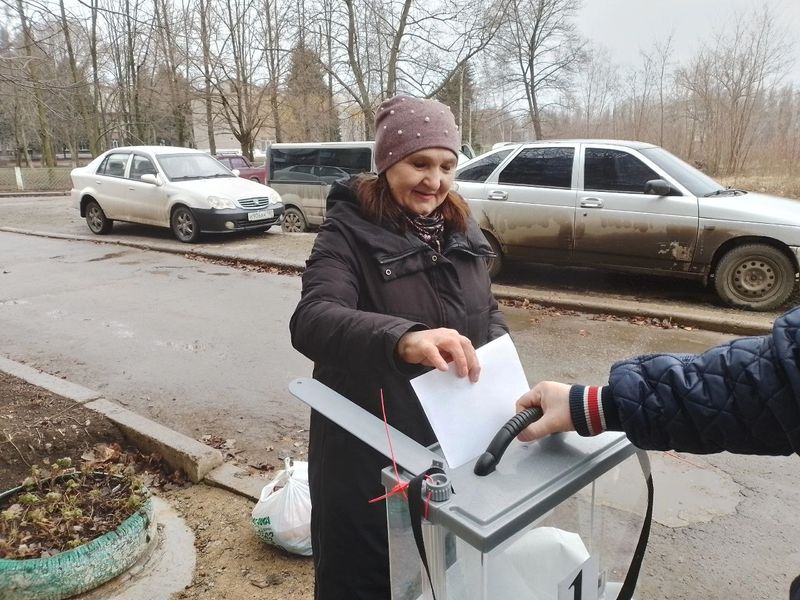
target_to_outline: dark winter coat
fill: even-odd
[[[787,455],[800,452],[800,307],[776,319],[771,335],[738,339],[695,356],[662,354],[639,357],[615,364],[612,368],[609,381],[614,402],[605,405],[610,428],[624,431],[633,444],[641,448],[662,450],[671,449],[694,453],[713,453],[723,451],[746,454]]]
[[[468,337],[476,348],[508,331],[492,295],[486,262],[492,251],[472,219],[467,232],[447,235],[440,254],[410,233],[399,233],[366,221],[349,183],[335,183],[328,198],[329,210],[304,271],[302,296],[290,323],[293,346],[315,362],[314,377],[380,418],[382,390],[389,423],[423,445],[430,445],[436,439],[408,380],[426,370],[399,362],[394,350],[400,337],[411,330],[449,327]],[[312,540],[315,566],[317,599],[388,599],[390,595],[385,504],[366,502],[385,493],[380,482],[380,470],[389,465],[388,460],[318,413],[312,411],[309,452],[309,473],[312,503]]]
[[[639,357],[615,364],[610,373],[610,393],[603,402],[609,429],[624,431],[633,444],[641,448],[657,450],[675,450],[699,454],[726,451],[743,454],[786,455],[800,452],[800,306],[775,319],[771,335],[736,339],[696,356],[662,354]],[[800,600],[800,575],[791,583],[789,600]]]

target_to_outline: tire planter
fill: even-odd
[[[19,600],[62,600],[97,587],[129,569],[144,553],[154,532],[154,511],[152,498],[148,498],[140,509],[124,521],[115,529],[81,546],[47,558],[13,560],[0,558],[0,598]],[[0,507],[8,497],[19,491],[20,487],[0,493]]]

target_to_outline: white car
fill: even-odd
[[[101,154],[86,166],[71,170],[73,204],[85,219],[90,230],[96,234],[105,234],[111,231],[115,220],[139,223],[170,228],[179,241],[189,243],[197,241],[202,233],[245,231],[265,231],[279,222],[285,210],[280,195],[270,187],[238,177],[238,173],[228,169],[216,159],[201,151],[187,148],[160,146],[133,146],[113,149]]]

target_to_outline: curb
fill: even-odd
[[[70,195],[70,191],[40,191],[42,192],[33,191],[0,192],[0,198],[33,197],[43,197],[66,196]]]
[[[210,251],[194,246],[189,246],[185,248],[175,247],[157,242],[152,243],[132,242],[121,240],[109,240],[96,236],[87,236],[26,230],[12,227],[0,227],[0,232],[5,232],[54,239],[85,241],[97,244],[111,244],[144,250],[164,252],[177,255],[200,256],[207,258],[225,260],[235,260],[241,263],[246,264],[277,267],[301,271],[305,270],[305,261],[297,261],[282,259],[275,257],[266,257],[262,259],[255,259],[241,256],[233,252]]]
[[[763,335],[771,332],[774,317],[719,314],[718,310],[702,308],[689,310],[660,304],[655,302],[642,302],[611,298],[595,297],[584,294],[543,290],[528,290],[492,283],[492,291],[497,299],[508,300],[522,300],[548,307],[569,309],[596,314],[609,314],[622,317],[632,317],[637,316],[660,319],[684,326],[701,328],[710,331],[740,335]],[[224,252],[194,247],[184,249],[159,243],[128,242],[123,240],[105,240],[98,236],[87,236],[26,230],[12,227],[0,227],[0,231],[46,238],[85,241],[94,243],[111,244],[144,250],[157,251],[190,257],[195,256],[220,260],[234,260],[243,264],[290,269],[302,272],[305,268],[305,260],[299,261],[266,256],[257,259],[240,255],[234,252]]]
[[[171,468],[183,470],[192,483],[206,482],[249,498],[257,500],[266,480],[253,476],[233,465],[224,463],[222,454],[219,450],[153,421],[104,398],[97,392],[4,357],[0,356],[0,371],[4,372],[46,390],[74,401],[112,421],[135,446],[146,451],[158,453]]]
[[[493,283],[492,287],[495,297],[499,300],[525,300],[538,305],[576,310],[596,314],[607,314],[623,317],[639,316],[664,320],[684,326],[700,328],[709,331],[742,335],[762,335],[772,332],[773,318],[764,316],[744,316],[720,314],[716,311],[705,309],[688,310],[674,307],[667,308],[656,304],[613,299],[613,304],[609,304],[609,299],[558,292],[521,290]]]

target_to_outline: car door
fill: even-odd
[[[127,192],[127,182],[125,176],[130,156],[130,152],[113,152],[104,159],[98,168],[92,181],[95,191],[95,198],[109,219],[116,219],[125,220],[125,200]]]
[[[572,249],[576,192],[574,183],[577,177],[575,169],[576,144],[525,145],[481,185],[459,181],[459,191],[467,197],[481,227],[495,237],[507,257],[544,262],[560,262],[568,260]],[[467,178],[471,172],[466,169],[462,172]]]
[[[272,146],[270,150],[270,180],[269,185],[279,193],[287,207],[297,207],[301,211],[306,222],[311,225],[317,226],[321,224],[324,216],[325,196],[327,188],[322,180],[312,174],[313,166],[319,163],[319,149],[304,147],[293,148]]]
[[[632,148],[585,144],[583,148],[581,166],[582,171],[576,216],[574,260],[579,263],[598,265],[677,271],[688,271],[696,247],[698,220],[698,205],[695,197],[685,192],[668,175]],[[667,196],[645,193],[645,182],[654,179],[664,179],[675,189]]]
[[[166,194],[163,187],[155,184],[142,181],[141,177],[146,174],[158,176],[158,172],[153,161],[148,156],[141,154],[133,154],[131,161],[128,178],[128,191],[124,204],[130,220],[133,221],[165,226],[169,225]]]

